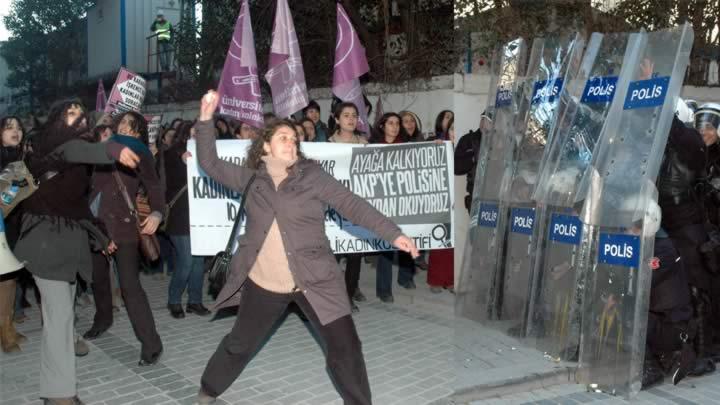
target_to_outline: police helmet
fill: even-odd
[[[695,128],[700,129],[707,124],[712,125],[716,129],[720,129],[720,104],[716,103],[706,103],[699,107],[695,114]]]
[[[635,194],[624,200],[621,207],[621,211],[632,213],[632,221],[640,225],[641,220],[644,227],[644,231],[646,235],[650,235],[654,234],[659,230],[661,222],[661,209],[655,199],[646,197],[640,194]],[[646,206],[643,211],[642,207],[644,203]]]
[[[698,103],[696,100],[690,99],[686,99],[688,100],[685,100],[686,105],[693,111],[693,113],[697,111],[699,107]]]
[[[692,125],[693,121],[693,111],[686,103],[683,99],[678,97],[676,106],[676,110],[675,112],[679,120],[688,125]]]

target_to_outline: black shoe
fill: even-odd
[[[143,367],[155,365],[159,360],[163,352],[162,348],[161,350],[151,355],[149,359],[145,359],[141,357],[140,362],[139,360],[138,366]]]
[[[714,362],[709,358],[698,358],[693,365],[687,375],[694,376],[702,376],[702,375],[714,372],[716,368]]]
[[[388,295],[386,296],[379,296],[379,299],[383,302],[388,303],[392,303],[394,302],[394,298],[392,295]]]
[[[98,338],[104,334],[110,327],[99,327],[93,326],[82,336],[86,340],[93,340]]]
[[[168,304],[168,306],[167,306],[171,316],[176,319],[181,319],[185,317],[185,312],[184,312],[181,304]],[[190,306],[189,304],[188,307]]]
[[[186,312],[189,313],[193,313],[197,315],[204,316],[205,316],[211,313],[211,311],[210,311],[200,303],[201,304],[188,304],[186,307]]]
[[[416,289],[416,285],[415,285],[414,281],[411,280],[405,283],[397,283],[401,286],[406,289]]]
[[[367,299],[358,287],[353,295],[352,299],[355,301],[360,302],[365,302]]]

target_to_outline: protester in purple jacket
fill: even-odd
[[[246,196],[246,231],[231,262],[231,273],[215,304],[216,309],[239,304],[236,322],[211,358],[202,376],[198,403],[208,404],[230,387],[249,362],[287,306],[294,301],[305,314],[326,345],[326,362],[345,404],[371,404],[370,388],[360,342],[351,314],[349,297],[325,232],[325,212],[328,204],[356,224],[362,225],[401,250],[417,256],[418,252],[412,240],[403,234],[395,224],[327,173],[315,162],[304,157],[292,122],[285,120],[274,121],[250,147],[245,168],[219,158],[216,149],[212,115],[218,104],[218,95],[212,91],[202,98],[200,117],[196,127],[198,163],[209,176],[235,191],[242,192],[252,177],[256,176]]]

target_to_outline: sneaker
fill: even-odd
[[[351,309],[352,313],[355,313],[359,312],[359,307],[351,299]]]
[[[200,303],[198,304],[187,304],[186,308],[186,312],[189,313],[193,313],[197,315],[203,316],[207,315],[211,313],[211,311],[210,311]]]
[[[400,286],[406,289],[416,289],[416,285],[415,285],[414,281],[411,280],[405,283],[398,283]]]
[[[382,302],[387,303],[394,303],[394,298],[392,295],[389,295],[385,296],[380,296],[379,298]]]
[[[20,324],[24,322],[24,321],[28,319],[27,315],[23,314],[18,314],[16,313],[14,317],[14,321],[15,323]]]
[[[358,287],[352,297],[354,301],[360,302],[364,302],[368,300],[367,299],[365,295],[363,294],[359,288]]]

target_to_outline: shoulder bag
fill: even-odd
[[[142,220],[137,210],[133,201],[130,197],[128,192],[117,170],[113,170],[113,175],[117,185],[127,205],[131,215],[135,218],[136,225],[138,232],[139,241],[141,253],[149,262],[153,262],[159,259],[160,255],[160,248],[159,243],[155,234],[151,235],[142,234],[140,224]],[[150,214],[148,205],[147,211],[147,215]]]
[[[228,242],[224,251],[217,253],[213,258],[209,267],[208,286],[208,294],[215,299],[226,283],[229,272],[230,262],[232,258],[232,250],[240,223],[241,218],[244,211],[245,202],[247,198],[247,194],[256,176],[257,175],[253,174],[245,188],[241,196],[240,204]]]

